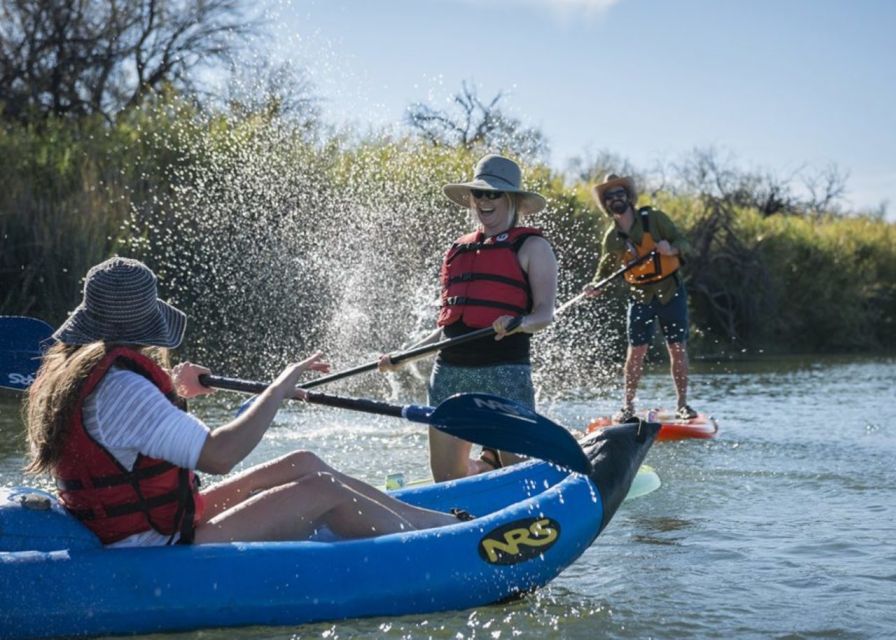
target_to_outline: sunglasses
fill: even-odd
[[[500,198],[504,195],[504,191],[487,191],[476,189],[471,189],[470,192],[473,197],[477,199],[481,199],[496,200]]]
[[[627,198],[628,194],[626,189],[619,187],[621,188],[616,188],[606,191],[603,195],[604,201],[607,201],[616,199]]]

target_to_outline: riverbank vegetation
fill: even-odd
[[[11,89],[0,110],[0,314],[34,315],[58,324],[80,299],[81,278],[90,266],[115,253],[143,258],[163,276],[164,293],[186,309],[206,337],[197,348],[220,360],[251,366],[322,343],[342,353],[394,348],[432,326],[437,269],[446,245],[471,226],[466,213],[447,203],[440,185],[467,177],[483,151],[504,152],[523,161],[526,184],[546,195],[549,208],[530,222],[545,228],[561,263],[560,302],[573,297],[592,276],[606,219],[593,205],[589,188],[608,171],[635,175],[641,187],[640,203],[661,207],[686,231],[694,247],[684,271],[690,294],[694,355],[766,351],[872,351],[891,346],[896,324],[896,225],[886,221],[884,212],[851,212],[841,208],[846,178],[836,169],[786,178],[744,171],[712,149],[697,149],[685,161],[646,171],[609,150],[575,160],[562,172],[547,163],[549,142],[541,133],[502,113],[501,95],[482,101],[468,84],[457,95],[455,114],[410,104],[406,123],[391,130],[360,134],[324,124],[311,88],[300,74],[268,69],[250,85],[232,85],[216,99],[203,99],[182,81],[185,68],[165,82],[136,86],[113,112],[108,100],[76,113],[10,99]],[[593,357],[615,357],[620,353],[623,293],[621,286],[610,298],[581,304],[544,341],[543,356],[558,374],[567,367],[561,348],[546,347],[587,340],[608,346]],[[219,2],[214,4],[230,11],[237,2]],[[260,345],[251,356],[244,345]]]

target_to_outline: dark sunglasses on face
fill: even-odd
[[[477,199],[481,199],[496,200],[503,196],[505,192],[499,191],[485,191],[477,189],[471,189],[470,192],[473,197]]]
[[[615,188],[604,192],[603,197],[604,201],[627,198],[627,193],[626,189],[622,188]]]

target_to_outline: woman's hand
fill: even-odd
[[[393,372],[397,371],[401,368],[401,364],[392,363],[391,354],[384,354],[379,358],[378,365],[377,364],[379,372]]]
[[[329,373],[331,369],[330,363],[325,361],[321,352],[318,351],[310,357],[297,364],[304,370],[311,370],[323,373]]]
[[[326,373],[330,371],[330,363],[326,362],[323,358],[322,352],[317,352],[308,358],[297,363],[293,363],[284,368],[279,375],[271,385],[276,388],[281,392],[283,398],[299,398],[303,394],[297,394],[296,386],[300,375],[305,371],[312,370]]]
[[[520,332],[524,330],[523,326],[525,321],[525,316],[518,326],[508,332],[507,326],[517,318],[515,316],[507,315],[498,318],[494,321],[492,327],[496,333],[495,340],[498,341],[502,339],[506,336],[515,333]]]
[[[202,366],[188,362],[184,362],[177,365],[172,369],[171,376],[176,392],[183,398],[187,399],[202,395],[206,395],[214,393],[214,389],[203,386],[199,381],[199,376],[203,374],[211,374],[210,370]]]

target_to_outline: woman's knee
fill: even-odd
[[[325,496],[332,500],[351,495],[355,493],[334,474],[326,471],[318,471],[307,474],[296,480],[293,484],[297,491],[303,493],[312,492],[316,495]]]
[[[274,464],[288,470],[293,477],[299,477],[316,472],[331,471],[330,467],[320,458],[311,451],[303,450],[297,450],[286,454],[277,459]]]

